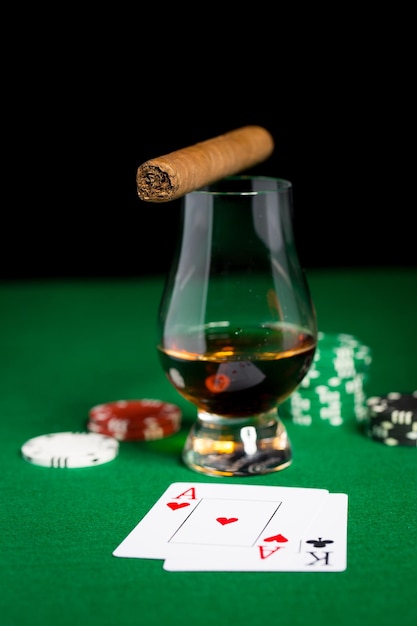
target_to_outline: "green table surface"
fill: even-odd
[[[295,454],[292,466],[274,474],[244,478],[205,477],[186,468],[180,460],[181,447],[195,414],[193,407],[177,395],[161,373],[155,348],[157,310],[164,277],[4,282],[0,284],[1,569],[0,622],[5,626],[49,624],[86,626],[105,625],[222,624],[353,625],[417,625],[417,448],[387,446],[369,439],[353,420],[339,427],[286,423]],[[339,573],[169,572],[162,570],[162,561],[116,558],[111,554],[172,481],[226,482],[323,488],[349,494],[348,570]],[[368,395],[414,391],[417,387],[417,268],[311,270],[307,272],[321,331],[351,333],[372,349],[373,358],[368,386]],[[88,411],[96,403],[129,398],[158,398],[178,404],[183,410],[182,431],[164,440],[149,442],[121,442],[118,458],[101,466],[78,469],[43,468],[21,459],[20,446],[29,438],[51,432],[85,430]]]

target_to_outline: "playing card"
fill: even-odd
[[[192,546],[170,542],[167,551],[167,556],[163,568],[170,571],[280,571],[335,572],[344,571],[347,566],[347,528],[348,496],[342,493],[330,494],[323,500],[317,514],[313,516],[303,533],[293,532],[291,527],[286,522],[285,515],[271,520],[252,545],[241,546],[235,543],[222,546],[218,544],[209,547],[204,545]]]
[[[286,541],[286,535],[300,533],[306,524],[313,516],[328,495],[328,490],[324,489],[246,485],[226,483],[221,484],[181,482],[171,484],[149,511],[113,552],[114,557],[165,559],[171,546],[192,551],[199,546],[206,550],[215,549],[220,547],[253,548],[262,537],[272,537],[280,532]]]

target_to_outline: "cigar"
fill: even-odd
[[[225,177],[234,175],[255,165],[267,159],[274,150],[274,142],[272,136],[265,128],[254,125],[236,129],[214,138],[203,141],[190,146],[147,161],[138,168],[136,180],[137,186],[137,192],[140,199],[148,202],[161,203],[171,201]]]

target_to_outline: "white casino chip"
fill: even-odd
[[[79,468],[95,466],[109,462],[117,457],[119,449],[119,443],[115,438],[97,433],[69,432],[58,432],[35,437],[24,443],[21,449],[22,457],[30,463],[46,467],[67,468]]]

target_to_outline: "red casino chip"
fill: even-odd
[[[91,408],[89,412],[88,430],[94,432],[113,437],[119,441],[136,440],[151,440],[162,439],[175,433],[180,429],[182,413],[179,407],[173,404],[151,399],[143,399],[139,400],[121,400],[97,405]]]
[[[91,432],[98,433],[112,437],[120,441],[135,440],[152,440],[164,438],[177,432],[179,428],[173,426],[172,422],[163,422],[154,418],[147,418],[141,428],[130,428],[128,423],[120,420],[110,421],[106,426],[98,424],[91,420],[87,422],[87,429]]]

